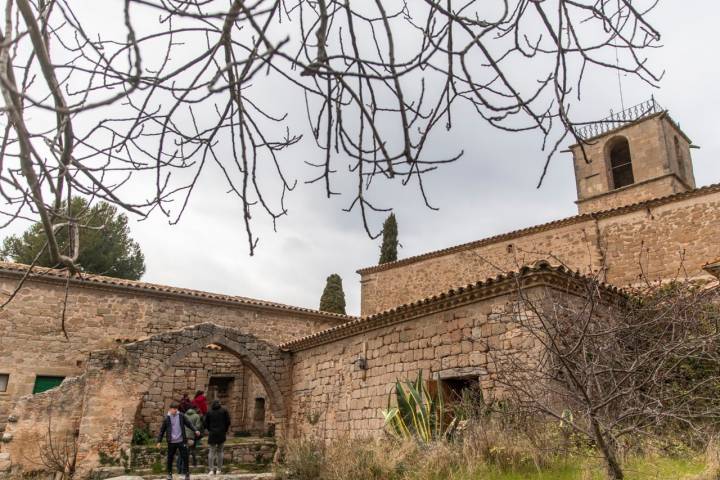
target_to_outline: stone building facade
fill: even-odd
[[[696,189],[691,158],[691,142],[664,110],[623,124],[590,139],[584,144],[571,146],[576,176],[578,215],[425,254],[359,270],[362,286],[361,315],[369,315],[467,283],[515,270],[540,259],[550,259],[571,269],[598,276],[601,280],[619,286],[628,286],[648,280],[709,277],[702,267],[720,253],[720,237],[714,234],[720,223],[720,183]],[[620,169],[612,167],[613,151],[620,143],[622,155]],[[614,184],[623,181],[631,183],[615,188]]]
[[[82,280],[70,280],[65,318],[66,339],[60,324],[67,280],[61,272],[37,269],[37,273],[24,284],[9,307],[0,313],[0,374],[8,375],[5,392],[0,392],[0,429],[4,425],[12,405],[18,398],[32,393],[39,377],[72,377],[82,373],[91,352],[120,346],[151,335],[206,322],[236,328],[270,342],[279,343],[347,321],[348,317],[281,305],[276,303],[95,276],[84,276]],[[192,395],[197,390],[208,390],[212,372],[198,356],[192,369],[186,363],[183,374],[197,382],[186,381],[185,390]],[[12,264],[0,264],[0,291],[8,294],[14,291],[25,271],[25,267]],[[145,418],[161,415],[170,398],[179,399],[183,389],[179,387],[168,392],[151,410],[145,409]],[[231,377],[237,375],[239,385],[244,378],[242,366],[236,365]],[[247,389],[259,390],[249,374]],[[176,372],[168,371],[163,378],[173,379]],[[216,368],[224,368],[221,362]]]
[[[506,355],[531,363],[541,347],[513,322],[520,287],[530,295],[548,296],[569,302],[582,297],[586,282],[598,282],[605,306],[624,294],[617,288],[646,280],[709,279],[718,272],[720,209],[720,184],[696,189],[690,154],[692,143],[665,112],[653,109],[585,138],[582,145],[573,145],[579,215],[359,271],[362,289],[362,317],[336,315],[264,301],[94,276],[68,280],[62,271],[34,269],[0,317],[0,468],[8,477],[44,468],[39,458],[48,441],[69,441],[76,447],[79,478],[87,478],[98,465],[100,454],[117,459],[128,453],[134,427],[154,429],[170,401],[198,389],[222,400],[231,411],[234,431],[260,433],[272,425],[279,443],[289,436],[316,435],[328,439],[383,431],[382,414],[394,382],[424,372],[428,379],[450,389],[471,380],[490,392],[496,388],[491,356]],[[0,292],[11,296],[27,272],[27,266],[0,263]],[[65,378],[58,387],[33,395],[41,378]],[[118,414],[107,416],[108,407]]]

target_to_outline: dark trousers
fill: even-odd
[[[177,473],[189,474],[189,466],[188,451],[187,446],[183,443],[168,443],[167,458],[167,473],[170,474],[172,473],[173,463],[176,453],[179,453],[179,455],[182,460],[182,471]]]
[[[197,446],[199,442],[199,439],[193,442],[187,447],[188,453],[188,458],[193,460],[192,461],[193,466],[197,466]],[[183,459],[182,455],[178,455],[177,460],[177,464],[178,472],[182,472],[184,468],[183,465]]]

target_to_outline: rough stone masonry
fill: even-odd
[[[221,398],[233,409],[234,430],[274,431],[279,444],[289,437],[313,434],[325,439],[379,433],[383,428],[381,413],[395,380],[413,378],[421,370],[436,383],[472,379],[488,391],[496,388],[489,355],[510,355],[531,363],[541,347],[522,333],[512,321],[520,283],[527,292],[573,301],[590,275],[598,279],[605,299],[623,294],[617,287],[649,280],[712,280],[705,268],[719,256],[720,184],[696,189],[690,154],[691,142],[665,111],[637,118],[571,148],[574,156],[579,215],[360,271],[362,289],[362,317],[337,315],[265,301],[89,275],[69,281],[65,338],[59,324],[65,296],[65,272],[35,268],[11,303],[0,314],[0,470],[8,478],[35,471],[48,471],[45,451],[62,444],[77,460],[78,478],[89,478],[102,457],[121,460],[131,454],[130,441],[135,427],[154,429],[168,403],[185,391],[204,390],[213,398]],[[0,292],[11,295],[28,270],[24,265],[0,263]],[[45,392],[42,387],[52,381],[62,384]]]

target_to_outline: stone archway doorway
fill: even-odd
[[[192,400],[197,392],[203,392],[210,406],[215,399],[229,412],[231,420],[229,437],[259,437],[272,436],[277,422],[273,413],[273,406],[268,392],[260,378],[242,360],[239,355],[222,345],[212,343],[169,366],[144,394],[136,415],[135,426],[138,432],[138,439],[147,438],[148,434],[154,436],[160,427],[162,419],[169,405],[174,401],[182,404],[181,400],[185,394]]]
[[[266,391],[272,413],[276,423],[275,433],[278,443],[282,443],[287,427],[287,410],[285,402],[290,390],[290,356],[276,346],[235,329],[209,323],[205,323],[180,330],[162,333],[134,343],[124,345],[117,350],[97,352],[90,355],[83,413],[80,422],[78,440],[78,465],[98,465],[100,451],[109,457],[129,448],[135,419],[144,394],[156,385],[168,369],[176,365],[190,354],[200,351],[210,345],[217,345],[238,358],[259,380]],[[108,405],[113,405],[112,414],[108,416]]]
[[[93,470],[100,466],[102,457],[113,459],[127,458],[131,443],[135,418],[144,394],[155,385],[166,370],[188,355],[212,344],[221,345],[238,358],[257,376],[267,393],[270,408],[277,423],[276,436],[278,444],[282,445],[287,429],[288,414],[285,403],[290,394],[290,354],[267,342],[233,328],[219,326],[211,323],[205,323],[160,334],[109,350],[90,352],[85,371],[81,376],[68,379],[60,386],[43,394],[22,399],[15,408],[19,415],[16,423],[9,424],[5,437],[14,439],[3,447],[12,463],[22,470],[31,470],[37,466],[27,459],[38,458],[42,447],[38,439],[47,434],[52,415],[63,414],[64,422],[53,422],[53,437],[74,438],[76,478],[89,478]],[[53,406],[64,407],[60,413]]]

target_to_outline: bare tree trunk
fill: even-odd
[[[597,445],[601,451],[605,460],[609,478],[613,480],[624,480],[624,474],[617,459],[616,453],[614,447],[608,444],[605,439],[598,422],[594,415],[590,415],[590,421],[594,438]]]

